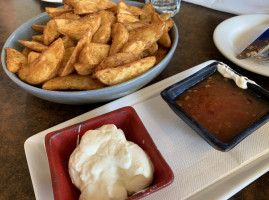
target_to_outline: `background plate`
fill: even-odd
[[[269,78],[269,63],[260,63],[252,61],[248,59],[244,59],[240,60],[236,58],[236,55],[240,53],[249,44],[253,41],[263,32],[269,27],[269,15],[257,14],[259,15],[243,15],[234,17],[224,21],[217,26],[214,32],[213,38],[216,46],[223,55],[230,60],[239,66],[245,69],[261,75],[268,76]]]

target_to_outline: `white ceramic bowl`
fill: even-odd
[[[133,79],[123,83],[117,85],[95,90],[85,91],[51,91],[42,89],[28,84],[20,80],[17,75],[7,70],[6,63],[6,55],[5,48],[10,47],[22,51],[23,46],[16,41],[20,40],[31,40],[32,35],[38,34],[30,27],[34,24],[45,24],[51,19],[45,12],[28,21],[22,25],[12,33],[5,43],[2,50],[1,57],[2,65],[4,70],[10,79],[23,89],[35,96],[48,101],[65,104],[86,104],[93,103],[110,101],[126,95],[131,93],[143,87],[161,73],[170,61],[175,51],[178,41],[178,31],[176,25],[173,26],[170,32],[170,36],[172,41],[172,46],[166,56],[161,62],[145,73]],[[141,8],[144,4],[138,2],[124,1],[129,5],[133,5]]]

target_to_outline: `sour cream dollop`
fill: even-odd
[[[92,199],[97,200],[122,199],[126,199],[128,195],[135,193],[148,187],[151,183],[153,179],[153,173],[154,171],[152,163],[146,153],[136,144],[126,140],[123,131],[112,124],[107,124],[95,130],[88,130],[82,137],[80,143],[72,153],[69,160],[69,174],[74,185],[81,191],[80,200],[87,200]]]
[[[218,72],[222,74],[225,78],[233,79],[237,86],[243,89],[247,89],[247,83],[249,82],[253,84],[257,84],[255,82],[247,78],[248,77],[241,76],[232,71],[231,68],[224,64],[218,64],[217,66]]]

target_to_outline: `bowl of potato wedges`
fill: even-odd
[[[178,40],[178,33],[177,28],[169,14],[155,11],[151,3],[144,4],[132,1],[89,0],[63,0],[64,6],[56,8],[52,7],[46,7],[46,11],[23,24],[10,35],[3,47],[1,56],[2,66],[8,77],[20,87],[35,96],[48,101],[64,104],[85,104],[110,101],[121,97],[140,89],[161,73],[170,61],[175,51]]]

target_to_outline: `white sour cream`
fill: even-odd
[[[110,124],[101,127],[95,130],[90,130],[85,133],[81,139],[80,143],[72,153],[69,160],[69,174],[74,185],[81,191],[80,200],[87,200],[92,199],[97,200],[122,199],[126,199],[128,195],[137,192],[146,188],[150,185],[153,179],[153,173],[154,171],[152,163],[147,155],[137,144],[127,141],[123,132],[114,125]]]
[[[220,73],[225,77],[231,79],[233,79],[237,86],[243,89],[247,89],[247,84],[248,82],[253,84],[257,84],[254,81],[250,80],[246,77],[238,75],[239,74],[233,73],[235,72],[231,70],[231,68],[224,64],[218,64],[217,68],[219,73]]]

